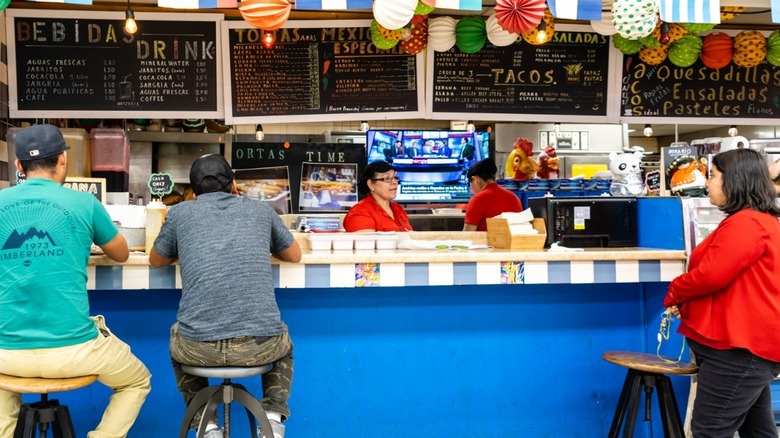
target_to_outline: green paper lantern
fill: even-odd
[[[418,0],[418,3],[416,8],[414,12],[415,15],[427,15],[431,13],[431,12],[435,10],[435,6],[430,6]]]
[[[485,21],[479,16],[463,17],[457,22],[455,30],[456,38],[456,44],[462,53],[476,53],[484,47],[487,38]]]

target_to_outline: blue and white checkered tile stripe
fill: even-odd
[[[668,282],[684,272],[685,262],[681,260],[642,260],[638,261],[591,261],[509,262],[515,269],[510,276],[506,274],[507,263],[492,262],[400,263],[380,263],[378,267],[378,286],[420,286],[515,283],[520,284],[579,284],[604,283]],[[88,290],[149,289],[181,289],[179,265],[158,269],[141,266],[128,265],[124,266],[88,266]],[[281,288],[346,288],[357,287],[356,264],[284,264],[273,266],[273,277],[275,286]]]

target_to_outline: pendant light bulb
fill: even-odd
[[[126,14],[126,20],[124,28],[125,33],[130,34],[135,34],[137,31],[137,24],[134,18],[134,14],[131,8],[130,2],[128,0]]]
[[[649,137],[653,135],[653,130],[650,124],[646,124],[643,131],[644,136]]]
[[[738,135],[738,130],[736,126],[732,124],[728,130],[728,135],[732,137]]]
[[[360,131],[365,132],[367,132],[370,128],[370,126],[368,122],[364,120],[360,124]]]
[[[256,130],[255,137],[257,141],[263,141],[265,135],[264,134],[263,128],[261,124],[257,124],[256,126]]]
[[[554,131],[557,135],[558,134],[561,132],[561,126],[560,122],[555,122],[554,125]]]
[[[536,39],[537,43],[541,44],[545,42],[547,38],[547,26],[544,20],[542,20],[537,27],[537,34]]]
[[[466,131],[469,133],[474,133],[476,129],[474,123],[471,121],[469,121],[466,127]]]
[[[263,34],[262,39],[262,44],[266,49],[270,49],[274,47],[275,41],[275,36],[273,32],[269,31],[265,31]]]

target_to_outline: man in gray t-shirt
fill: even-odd
[[[254,199],[238,197],[233,172],[222,155],[205,155],[194,162],[190,172],[190,180],[197,199],[171,207],[149,257],[152,267],[168,266],[179,259],[183,287],[176,322],[171,328],[170,352],[178,387],[187,403],[208,383],[207,379],[186,374],[181,369],[182,364],[202,366],[257,366],[273,362],[273,370],[263,376],[264,397],[262,401],[274,431],[274,438],[284,438],[283,422],[289,415],[288,401],[293,371],[292,345],[286,326],[282,321],[275,297],[270,256],[296,264],[301,258],[300,247],[275,211],[264,203]],[[222,433],[213,417],[207,429],[206,438],[222,438]],[[196,428],[198,418],[191,426]]]

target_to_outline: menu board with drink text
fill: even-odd
[[[134,35],[124,32],[124,14],[119,12],[26,10],[8,9],[6,27],[8,47],[10,117],[147,118],[195,118],[222,117],[223,102],[218,52],[220,45],[218,29],[222,16],[217,14],[179,14],[135,13],[138,29]]]

